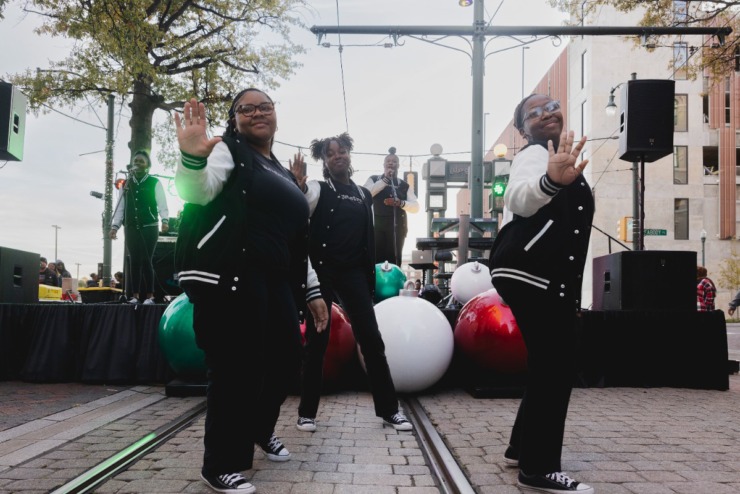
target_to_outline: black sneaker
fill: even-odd
[[[261,442],[259,445],[266,455],[269,460],[280,462],[286,461],[290,459],[290,454],[289,452],[275,434],[273,433],[267,442]]]
[[[517,453],[516,455],[512,446],[508,446],[504,454],[504,461],[507,466],[512,467],[518,467],[519,463]]]
[[[391,426],[396,430],[401,431],[409,431],[413,429],[412,425],[401,412],[397,412],[391,416],[383,417],[384,424]]]
[[[316,431],[316,423],[314,418],[299,417],[296,424],[297,429],[303,431],[312,432]]]
[[[518,478],[518,485],[526,490],[533,492],[541,492],[555,494],[575,492],[581,494],[594,494],[594,489],[588,485],[577,481],[571,478],[563,472],[555,472],[543,475],[527,475],[520,470]]]
[[[206,484],[212,489],[217,492],[226,493],[253,494],[257,490],[252,484],[248,482],[244,476],[239,473],[233,473],[231,474],[225,474],[214,476],[206,476],[201,473],[201,477]]]

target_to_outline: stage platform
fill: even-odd
[[[158,338],[159,323],[167,305],[41,303],[37,304],[0,304],[0,380],[21,380],[31,382],[135,383],[168,383],[177,377],[169,367],[159,347]],[[580,370],[578,386],[586,387],[671,387],[722,390],[729,390],[729,375],[737,362],[728,360],[727,331],[723,312],[665,311],[585,311],[582,317],[579,347],[572,352]],[[483,372],[469,367],[463,358],[456,355],[444,382],[485,393],[499,388],[511,393],[521,384],[521,377]],[[456,314],[450,311],[444,311],[453,328]]]

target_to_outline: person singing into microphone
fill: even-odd
[[[402,253],[405,240],[408,230],[407,213],[417,213],[419,209],[418,201],[413,190],[408,183],[398,178],[399,161],[395,147],[391,147],[388,154],[384,160],[384,174],[370,176],[364,185],[371,193],[373,200],[376,264],[387,261],[400,267],[402,260]]]

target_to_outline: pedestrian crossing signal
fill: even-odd
[[[492,185],[492,192],[495,197],[501,197],[505,194],[506,187],[508,180],[508,176],[497,176],[494,181]]]

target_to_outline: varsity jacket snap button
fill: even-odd
[[[574,260],[574,256],[569,256],[569,260],[573,261]]]
[[[305,284],[301,284],[301,288],[306,288],[306,285]]]
[[[577,229],[575,230],[574,231],[575,234],[579,234],[581,232]]]
[[[232,286],[231,289],[232,291],[236,291],[238,289],[236,287]]]
[[[579,206],[578,209],[579,211],[583,210],[583,206]]]

